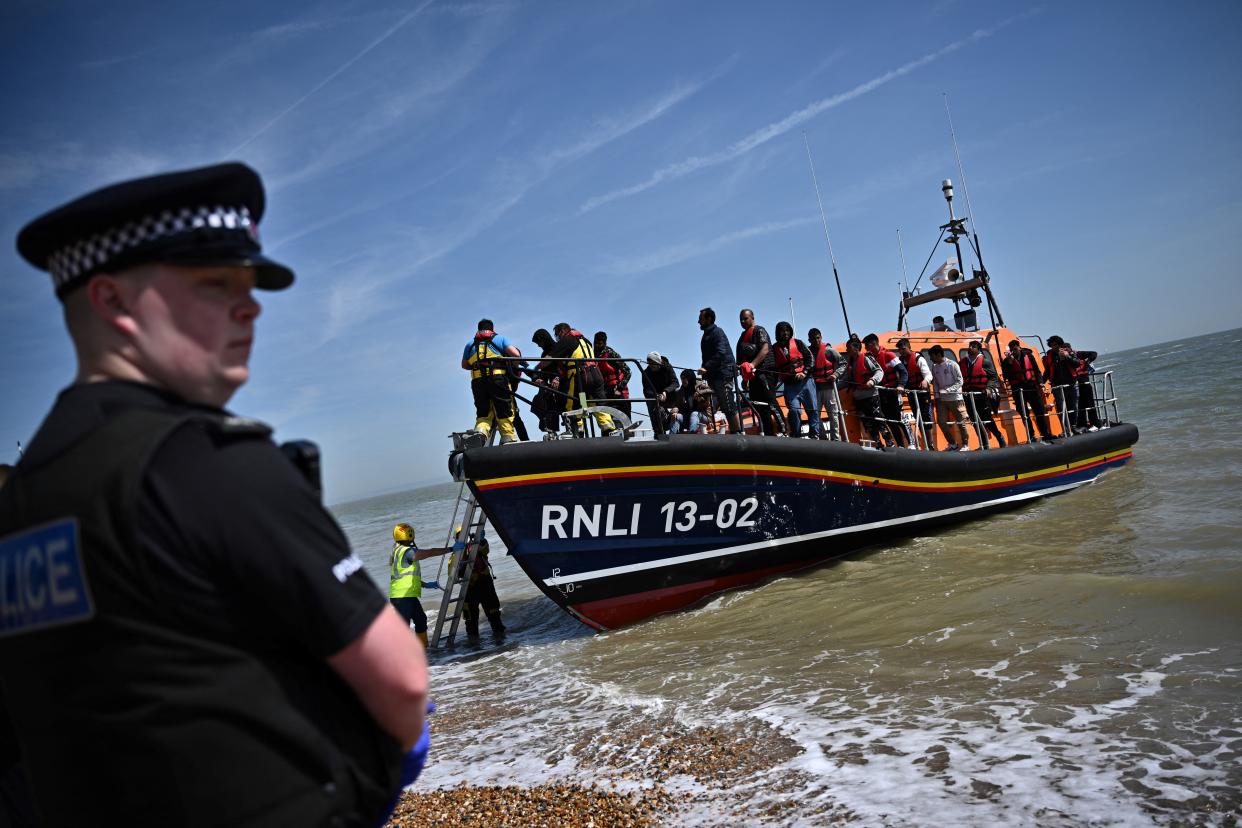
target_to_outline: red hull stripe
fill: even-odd
[[[520,486],[530,486],[598,479],[703,476],[783,477],[836,482],[902,491],[968,492],[1010,486],[1017,482],[1038,481],[1119,461],[1130,460],[1133,450],[1127,449],[1119,452],[1091,457],[1075,463],[1064,464],[1036,471],[970,481],[950,482],[905,481],[807,468],[744,464],[625,467],[511,476],[475,481],[478,488],[485,491]]]
[[[652,590],[593,601],[567,605],[571,611],[591,626],[601,629],[609,629],[629,625],[652,616],[684,608],[709,595],[752,583],[779,574],[816,565],[816,561],[801,561],[784,565],[748,571],[742,573],[666,588]]]

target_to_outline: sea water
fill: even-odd
[[[635,790],[657,781],[676,796],[670,824],[822,824],[834,815],[862,825],[1233,825],[1242,813],[1242,408],[1241,330],[1100,356],[1098,364],[1114,372],[1121,416],[1141,428],[1133,462],[1083,488],[979,521],[883,546],[755,588],[722,594],[696,609],[598,635],[565,614],[531,584],[491,532],[492,562],[510,633],[502,647],[492,644],[485,626],[481,644],[431,654],[432,693],[441,706],[430,763],[414,790],[472,784],[581,783]],[[333,509],[373,578],[384,584],[393,522],[411,521],[423,546],[444,545],[459,487],[448,484],[343,505]],[[714,777],[697,769],[710,751],[676,760],[678,744],[724,745],[734,769]],[[433,612],[441,593],[431,590],[423,602]]]

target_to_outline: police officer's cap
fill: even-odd
[[[157,262],[194,266],[254,266],[257,287],[276,291],[287,287],[295,280],[292,270],[262,255],[257,230],[265,205],[264,187],[256,171],[241,163],[228,163],[126,181],[96,190],[35,219],[20,231],[16,241],[19,253],[35,267],[51,272],[57,295],[61,298],[99,272],[116,272],[145,263]]]

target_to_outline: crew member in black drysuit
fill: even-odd
[[[539,428],[547,435],[557,434],[560,430],[560,411],[564,409],[563,398],[556,393],[560,386],[559,372],[554,366],[546,369],[534,369],[528,373],[534,382],[539,386],[539,390],[531,400],[531,412],[537,417]],[[556,344],[552,334],[541,327],[533,333],[532,342],[541,349],[540,358],[548,356]]]
[[[480,533],[479,547],[476,553],[472,570],[469,574],[469,582],[464,599],[463,614],[468,638],[477,639],[479,635],[479,614],[480,606],[486,615],[494,638],[498,639],[504,636],[506,628],[501,619],[500,603],[495,587],[489,559],[490,546],[484,531]],[[461,527],[457,527],[457,537],[461,537]],[[459,577],[465,577],[467,573],[459,573]]]

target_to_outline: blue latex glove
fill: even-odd
[[[434,589],[441,590],[442,588],[438,581],[433,580],[429,581],[424,581],[423,586],[429,589]]]
[[[465,547],[464,541],[458,540],[452,545],[451,549],[456,552],[464,551]]]
[[[425,719],[423,733],[411,750],[404,754],[401,761],[400,776],[400,787],[385,810],[382,817],[375,825],[380,828],[386,824],[398,804],[403,789],[416,781],[425,765],[430,750],[430,737],[429,722]],[[428,702],[427,715],[430,716],[436,709],[434,702]]]

